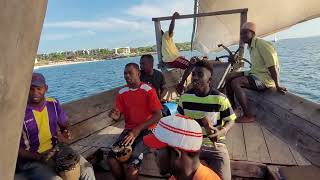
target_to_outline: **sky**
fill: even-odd
[[[65,51],[81,49],[107,48],[124,47],[137,47],[151,45],[155,45],[154,25],[151,19],[153,17],[168,16],[177,11],[181,14],[188,14],[193,13],[193,0],[121,0],[117,1],[105,0],[49,0],[44,25],[42,31],[38,53],[47,53],[59,51]],[[320,35],[320,18],[319,18],[299,24],[277,34],[277,39],[297,38],[309,36],[316,36]],[[176,23],[175,38],[175,42],[190,42],[192,26],[192,19],[180,20]],[[170,21],[166,21],[162,23],[162,29],[167,29]]]

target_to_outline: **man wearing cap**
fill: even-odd
[[[256,37],[256,26],[253,22],[248,22],[242,25],[240,36],[241,40],[245,43],[248,44],[248,48],[250,53],[250,59],[252,63],[252,66],[250,70],[245,72],[234,72],[230,74],[226,77],[226,85],[227,95],[231,102],[233,107],[235,106],[234,94],[242,108],[244,115],[236,121],[240,123],[245,123],[254,122],[255,118],[253,114],[249,110],[246,97],[245,92],[242,88],[247,88],[252,89],[257,91],[261,91],[265,90],[269,88],[276,88],[277,91],[281,93],[286,93],[287,89],[280,86],[279,77],[280,67],[276,50],[271,43],[262,39]]]
[[[58,133],[62,133],[59,137],[61,141],[66,141],[71,138],[71,134],[68,128],[66,115],[58,101],[56,99],[44,96],[48,89],[44,76],[39,73],[32,73],[32,79],[24,120],[18,156],[16,174],[16,179],[23,177],[27,179],[56,180],[62,180],[55,171],[54,166],[49,165],[48,159],[54,147],[58,142]],[[82,157],[80,157],[81,180],[95,180],[95,178],[92,166]]]
[[[225,142],[226,144],[226,134],[233,125],[236,118],[236,116],[233,111],[230,103],[226,96],[216,90],[211,88],[212,75],[213,71],[212,64],[208,61],[197,61],[192,72],[191,83],[192,86],[190,90],[186,92],[179,98],[179,103],[178,112],[183,115],[196,120],[204,129],[203,133],[208,137],[204,139],[202,150],[200,154],[200,159],[205,161],[209,166],[212,169],[224,180],[231,180],[230,160]]]
[[[127,83],[125,87],[121,88],[116,98],[115,107],[111,110],[109,115],[113,120],[118,121],[122,115],[124,116],[125,128],[118,138],[118,139],[113,146],[131,146],[133,150],[130,158],[124,163],[118,156],[116,152],[112,151],[108,154],[107,162],[115,179],[120,180],[126,179],[127,180],[133,180],[138,179],[139,172],[139,168],[143,159],[143,153],[147,152],[148,148],[144,146],[142,139],[145,135],[149,134],[161,117],[162,106],[153,87],[145,83],[141,82],[139,66],[134,63],[129,63],[125,66],[124,77]],[[124,166],[126,164],[129,166]]]
[[[157,164],[160,170],[160,174],[164,175],[168,174],[172,175],[168,180],[220,180],[219,176],[207,167],[201,164],[199,157],[199,153],[201,148],[202,140],[202,131],[200,125],[194,120],[184,117],[180,115],[173,115],[162,118],[159,122],[153,134],[148,135],[143,138],[144,143],[150,148],[152,149],[155,155]]]

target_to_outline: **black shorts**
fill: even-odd
[[[129,166],[131,165],[137,168],[139,168],[142,162],[144,153],[149,153],[149,148],[143,144],[143,137],[153,132],[150,130],[143,130],[135,140],[132,145],[133,152],[131,157],[130,158],[127,162]],[[119,136],[115,142],[114,144],[116,144],[121,143],[130,131],[131,130],[125,129]],[[116,157],[114,152],[113,151],[109,151],[108,156],[108,158],[114,158]]]
[[[251,87],[251,89],[258,91],[263,91],[267,89],[267,88],[263,82],[257,77],[251,74],[247,75],[243,75],[246,77],[247,77],[248,80]]]

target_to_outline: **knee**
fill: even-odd
[[[111,167],[117,165],[118,163],[117,159],[116,159],[113,157],[108,157],[107,160],[108,165]]]
[[[137,177],[139,173],[139,172],[138,168],[137,168],[133,166],[129,166],[127,169],[126,176],[127,174],[127,179],[134,179],[134,177]]]

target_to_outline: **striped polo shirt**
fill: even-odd
[[[35,107],[27,104],[23,126],[22,134],[20,142],[20,147],[21,147],[28,151],[42,153],[52,148],[57,142],[57,131],[58,125],[66,125],[67,121],[66,115],[63,110],[61,106],[57,100],[53,98],[46,97],[45,101],[41,107]]]
[[[199,120],[206,117],[210,120],[214,127],[221,128],[223,127],[226,121],[235,121],[236,116],[227,97],[223,94],[216,90],[211,90],[208,96],[202,97],[196,96],[193,89],[191,89],[182,95],[179,99],[178,106],[179,104],[178,111],[179,113],[196,120],[200,122]],[[225,141],[225,136],[221,136],[218,141],[224,143]],[[205,131],[204,132],[205,135]]]

